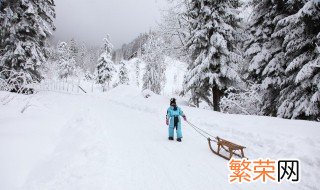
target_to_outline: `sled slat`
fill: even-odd
[[[226,140],[219,137],[216,137],[217,141],[217,151],[215,151],[212,147],[211,141],[214,141],[209,138],[208,139],[208,143],[210,148],[213,153],[219,156],[228,160],[230,160],[231,159],[233,155],[235,155],[241,158],[245,158],[243,149],[246,148],[246,147],[236,144]],[[221,148],[222,148],[226,151],[229,152],[229,157],[225,156],[220,153]],[[236,153],[236,151],[240,151],[240,154]]]

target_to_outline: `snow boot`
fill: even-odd
[[[172,137],[168,137],[169,140],[174,140],[174,138]]]
[[[181,138],[177,138],[177,141],[180,142],[183,140]]]

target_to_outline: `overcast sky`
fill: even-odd
[[[111,42],[114,44],[115,48],[119,48],[124,43],[128,43],[141,33],[149,31],[149,29],[156,26],[157,21],[159,21],[161,17],[161,11],[166,5],[166,0],[55,0],[56,8],[56,15],[57,13],[55,24],[57,29],[54,33],[56,40],[64,41],[68,41],[72,38],[74,38],[78,41],[83,41],[90,45],[101,45],[103,38],[108,34],[110,34]]]

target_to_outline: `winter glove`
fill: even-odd
[[[187,120],[187,119],[185,115],[184,114],[183,118],[186,122]]]
[[[169,125],[169,122],[167,118],[166,121],[166,125]]]

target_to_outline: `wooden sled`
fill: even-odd
[[[239,145],[236,144],[226,140],[219,137],[216,137],[216,141],[209,138],[207,139],[208,141],[209,146],[212,152],[217,155],[227,160],[229,160],[231,159],[233,155],[235,155],[241,158],[245,158],[243,149],[246,148],[246,147]],[[229,157],[226,156],[221,154],[220,152],[221,148],[222,148],[227,152],[229,153]],[[214,150],[211,143],[212,141],[217,143],[217,151]],[[236,153],[236,151],[240,151],[240,154]]]

